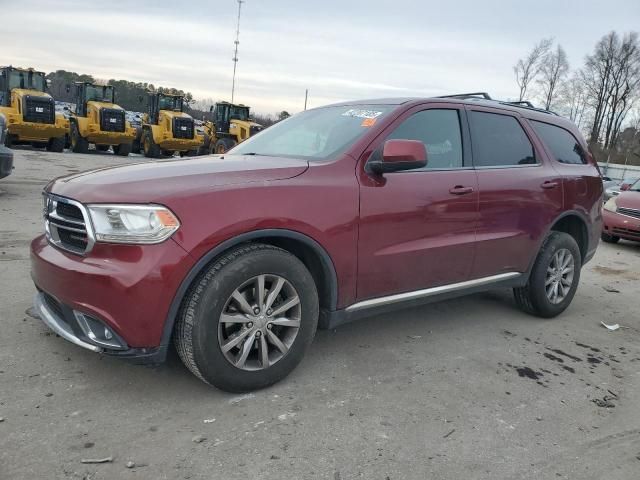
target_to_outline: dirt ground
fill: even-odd
[[[0,181],[0,479],[358,479],[636,479],[640,473],[640,245],[624,242],[617,245],[601,244],[595,259],[584,268],[581,285],[571,307],[556,320],[540,320],[516,310],[509,291],[496,291],[368,319],[331,331],[320,331],[302,364],[284,381],[268,389],[237,397],[204,385],[187,371],[173,352],[165,365],[151,368],[132,365],[80,349],[49,332],[43,324],[27,314],[34,292],[29,273],[29,241],[43,230],[40,191],[51,178],[82,170],[144,159],[124,159],[107,154],[54,154],[17,149],[14,174]],[[614,333],[601,326],[600,321],[625,326]],[[83,464],[82,459],[113,458],[105,464]]]

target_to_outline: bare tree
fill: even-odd
[[[536,81],[541,89],[545,109],[549,110],[553,102],[558,95],[560,86],[564,79],[567,75],[569,70],[569,65],[566,53],[561,45],[557,45],[556,50],[549,52],[541,59],[539,72],[541,77]]]
[[[525,58],[519,59],[513,69],[516,77],[516,81],[520,90],[519,95],[519,101],[523,101],[526,95],[527,89],[530,84],[537,76],[540,72],[541,65],[541,61],[549,51],[553,43],[553,38],[543,39],[535,45]]]
[[[617,32],[612,31],[601,39],[596,45],[593,54],[587,56],[583,76],[587,96],[594,113],[589,142],[594,143],[602,140],[605,149],[614,146],[621,127],[627,114],[638,98],[640,86],[640,46],[637,33],[633,32],[625,34],[621,39]]]
[[[581,129],[587,113],[587,98],[584,85],[583,77],[581,72],[575,72],[570,78],[561,84],[558,89],[558,98],[557,102],[563,115],[567,116],[571,120]]]

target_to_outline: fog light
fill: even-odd
[[[77,311],[73,311],[78,324],[88,339],[97,345],[110,349],[123,350],[127,348],[126,344],[120,340],[116,334],[107,326],[94,318]]]

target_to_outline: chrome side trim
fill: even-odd
[[[45,301],[42,293],[35,294],[34,303],[34,307],[41,320],[53,331],[61,337],[75,344],[76,345],[95,352],[102,352],[102,349],[81,340],[75,334],[65,323],[61,321],[55,313],[50,310]]]
[[[451,284],[397,294],[366,300],[353,304],[346,308],[346,311],[350,312],[368,308],[392,304],[412,300],[434,296],[440,294],[463,290],[469,288],[487,285],[504,280],[515,278],[522,275],[520,272],[508,272],[502,274]]]

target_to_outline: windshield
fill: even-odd
[[[86,90],[86,101],[101,101],[106,102],[113,103],[114,98],[113,93],[113,87],[109,86],[103,86],[87,85]]]
[[[16,70],[9,70],[8,83],[9,90],[16,88],[29,89],[41,91],[45,91],[45,83],[44,74],[37,72],[24,71]]]
[[[230,109],[230,119],[240,120],[241,121],[245,121],[249,120],[249,107],[231,106]]]
[[[386,105],[357,105],[355,106],[345,106],[327,107],[304,111],[278,123],[233,148],[228,154],[237,155],[252,154],[270,156],[285,156],[302,157],[319,160],[328,158],[347,149],[351,145],[382,117],[395,107]]]
[[[158,104],[158,109],[161,110],[182,111],[182,97],[166,96],[160,94]]]

